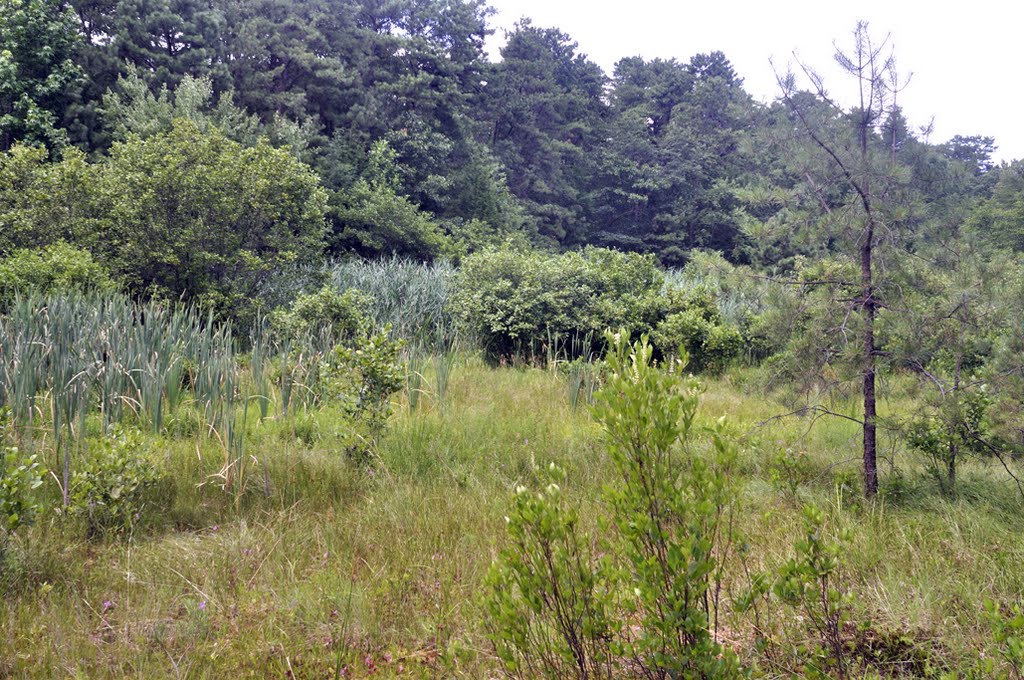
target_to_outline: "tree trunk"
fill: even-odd
[[[958,449],[955,443],[950,443],[948,452],[947,467],[947,486],[948,494],[951,498],[956,496],[956,472]]]
[[[863,352],[864,356],[863,393],[864,409],[863,432],[863,471],[866,496],[871,497],[877,495],[878,485],[876,454],[876,352],[874,332],[874,325],[876,309],[873,293],[872,262],[873,220],[869,211],[864,243],[861,248],[862,302],[864,318]]]

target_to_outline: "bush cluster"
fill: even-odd
[[[690,354],[692,367],[698,370],[721,367],[740,353],[744,342],[739,330],[724,320],[710,291],[702,288],[689,292],[665,287],[665,276],[653,256],[590,247],[582,251],[557,254],[510,249],[485,251],[465,257],[457,276],[450,306],[468,332],[477,337],[492,360],[541,355],[576,356],[602,349],[604,330],[623,327],[632,338],[649,332],[659,359],[677,354],[681,345]]]
[[[280,341],[293,347],[292,353],[314,357],[306,385],[320,403],[337,408],[344,417],[338,429],[341,448],[351,457],[361,461],[366,457],[383,429],[391,412],[390,397],[402,387],[405,375],[398,357],[404,342],[392,337],[390,325],[377,326],[365,312],[371,300],[368,295],[354,288],[341,293],[327,286],[314,293],[300,294],[289,307],[276,310],[271,316],[272,329]]]
[[[49,294],[70,291],[86,291],[109,292],[119,288],[107,269],[93,258],[89,251],[58,241],[39,250],[25,249],[14,250],[8,257],[0,259],[0,312],[9,309],[18,293],[36,292]]]
[[[115,426],[110,435],[94,443],[85,457],[79,462],[71,480],[70,513],[84,520],[89,537],[97,537],[106,534],[130,534],[142,517],[149,493],[157,484],[160,479],[159,469],[154,463],[151,452],[144,443],[140,432]]]

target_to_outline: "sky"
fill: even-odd
[[[496,61],[505,35],[521,17],[529,17],[538,28],[557,27],[579,44],[578,50],[611,74],[616,61],[624,57],[675,58],[685,63],[696,54],[722,50],[744,82],[745,89],[759,101],[770,102],[779,95],[770,59],[783,71],[793,60],[793,53],[820,73],[831,96],[840,101],[852,101],[853,81],[839,71],[833,60],[834,46],[849,47],[857,20],[867,20],[872,37],[888,37],[895,51],[898,71],[911,79],[896,99],[914,131],[932,124],[928,141],[939,144],[958,134],[992,136],[997,142],[996,160],[1024,159],[1024,51],[1020,35],[1024,20],[1024,4],[983,0],[973,3],[949,2],[944,10],[940,3],[915,0],[862,0],[852,3],[802,0],[746,1],[725,0],[694,2],[655,0],[489,0],[497,14],[490,19],[495,32],[486,45],[491,58]]]

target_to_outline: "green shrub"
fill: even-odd
[[[841,677],[846,677],[848,660],[843,636],[852,596],[842,588],[841,559],[844,546],[851,539],[844,535],[840,541],[830,542],[824,537],[822,512],[808,506],[804,511],[804,534],[795,543],[796,556],[785,563],[779,571],[772,591],[783,602],[797,609],[820,639],[821,647],[811,655],[812,667],[820,671],[831,668]]]
[[[322,397],[325,402],[340,407],[348,421],[342,425],[343,448],[352,458],[363,459],[371,451],[383,429],[392,409],[390,398],[404,386],[405,370],[398,356],[403,343],[389,338],[389,328],[385,327],[381,332],[356,338],[351,344],[338,344],[323,360],[319,371],[322,387]]]
[[[40,505],[34,494],[42,484],[42,478],[45,471],[37,460],[37,455],[25,455],[15,447],[0,447],[0,554],[3,554],[3,545],[7,536],[14,533],[23,525],[29,524],[34,520],[40,509]]]
[[[105,267],[93,259],[89,252],[59,241],[39,251],[24,249],[16,250],[8,257],[0,260],[0,312],[9,308],[16,294],[31,291],[44,294],[71,291],[86,291],[111,292],[118,288]]]
[[[648,677],[735,678],[740,671],[736,657],[718,643],[710,630],[717,621],[718,591],[731,536],[727,528],[728,517],[738,497],[731,476],[737,453],[726,439],[723,421],[710,433],[710,450],[699,450],[694,430],[698,399],[698,382],[682,375],[680,363],[660,368],[653,363],[653,349],[645,337],[630,346],[623,332],[609,336],[607,385],[596,395],[595,417],[605,431],[609,454],[620,478],[607,495],[624,560],[622,582],[632,585],[634,597],[626,602],[627,619],[639,622],[640,631],[624,640],[622,652],[642,664]]]
[[[853,646],[847,638],[853,597],[844,582],[843,555],[852,537],[848,531],[840,532],[837,540],[830,540],[826,532],[824,513],[815,507],[805,506],[803,510],[804,529],[794,543],[795,555],[775,570],[753,574],[751,590],[738,600],[738,610],[756,609],[758,599],[766,601],[771,597],[792,609],[815,641],[810,647],[800,641],[785,650],[791,658],[798,660],[801,675],[819,678],[849,678],[855,666],[863,672],[862,663],[871,664],[869,659],[855,659]]]
[[[719,644],[711,630],[717,626],[719,594],[732,537],[728,527],[738,497],[731,478],[737,452],[727,441],[722,422],[710,432],[709,447],[699,446],[694,427],[697,405],[697,381],[682,375],[679,364],[658,368],[646,337],[631,345],[624,330],[615,335],[608,333],[607,384],[597,395],[593,412],[604,431],[608,451],[618,476],[605,495],[613,529],[599,545],[605,556],[599,563],[590,551],[591,539],[579,531],[577,516],[554,482],[539,496],[519,490],[508,526],[513,545],[503,552],[491,572],[488,612],[492,639],[508,673],[520,677],[606,677],[626,669],[631,676],[655,678],[734,678],[743,674],[736,656]]]
[[[713,295],[707,288],[699,287],[690,291],[671,290],[667,296],[667,307],[669,312],[657,325],[651,334],[651,342],[663,358],[675,356],[682,350],[689,356],[689,368],[696,373],[720,371],[731,361],[741,354],[745,341],[737,328],[724,322]]]
[[[368,295],[360,291],[352,289],[339,293],[329,286],[324,286],[318,292],[299,295],[288,308],[275,310],[271,316],[271,323],[278,332],[294,337],[323,330],[329,332],[334,339],[350,339],[365,335],[369,329],[370,321],[364,311],[371,302]]]
[[[265,140],[252,147],[241,146],[213,127],[202,130],[190,121],[177,120],[169,131],[116,143],[103,163],[98,164],[101,183],[94,191],[109,199],[110,233],[102,246],[110,251],[107,260],[133,292],[150,293],[173,300],[184,295],[225,317],[250,322],[260,283],[282,268],[300,262],[313,262],[322,255],[326,230],[327,195],[314,172],[283,149],[274,149]]]
[[[985,457],[991,454],[986,441],[988,432],[987,413],[992,400],[983,388],[972,391],[956,391],[942,396],[936,406],[914,416],[904,427],[908,446],[922,457],[927,472],[937,481],[942,492],[951,497],[956,495],[956,476],[958,467],[966,456]]]
[[[605,329],[625,326],[631,332],[647,331],[658,316],[663,278],[653,257],[588,247],[585,251],[558,255],[526,250],[488,250],[465,257],[457,276],[451,307],[470,334],[479,338],[491,358],[499,359],[522,355],[568,352],[573,339],[601,338]],[[577,341],[577,349],[588,353],[593,348]]]
[[[149,492],[161,480],[158,468],[150,452],[143,444],[142,435],[136,430],[128,430],[115,426],[109,436],[91,444],[87,454],[76,468],[71,480],[70,513],[85,520],[89,537],[97,537],[106,534],[130,534],[141,518]]]
[[[612,594],[591,550],[589,537],[580,530],[578,512],[569,505],[559,484],[564,481],[564,472],[552,464],[548,471],[550,482],[542,492],[535,494],[521,486],[516,489],[513,507],[507,520],[510,543],[501,553],[488,575],[487,629],[506,672],[513,677],[524,678],[606,677],[615,666],[610,647],[617,622],[612,620]]]
[[[1004,666],[1001,677],[1024,678],[1024,611],[1019,603],[1014,605],[1012,609],[1004,613],[994,601],[988,600],[985,604],[985,618],[990,628],[996,648],[995,659],[985,659],[983,669],[986,675],[978,677],[993,677],[997,675],[996,659],[1001,660]]]

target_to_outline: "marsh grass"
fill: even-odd
[[[327,404],[320,409],[260,412],[256,404],[236,424],[243,459],[263,469],[273,493],[266,497],[262,483],[249,483],[237,494],[226,494],[211,481],[223,468],[226,450],[212,437],[178,436],[170,425],[163,435],[147,434],[161,451],[167,480],[150,502],[162,511],[148,515],[129,541],[88,542],[57,516],[49,515],[16,539],[3,585],[7,594],[0,615],[0,677],[329,677],[342,676],[494,677],[498,670],[483,632],[480,593],[484,575],[504,540],[504,519],[513,487],[539,483],[538,470],[553,461],[566,470],[566,493],[581,503],[581,519],[592,531],[606,511],[599,499],[612,471],[597,428],[584,408],[573,409],[561,371],[491,368],[474,355],[458,354],[442,402],[430,387],[413,410],[403,394],[370,466],[354,465],[335,446],[338,417]],[[786,656],[770,662],[756,653],[751,621],[727,605],[744,588],[743,569],[769,569],[790,558],[805,502],[824,509],[826,531],[853,530],[846,584],[855,596],[857,621],[869,621],[874,640],[912,639],[934,668],[954,670],[975,660],[989,645],[981,607],[985,597],[1007,605],[1024,593],[1024,542],[1018,529],[1022,502],[999,469],[968,463],[957,500],[944,499],[913,459],[895,450],[885,492],[873,505],[860,501],[857,460],[859,433],[856,422],[800,416],[774,420],[784,407],[725,378],[705,384],[698,425],[710,425],[726,414],[740,439],[742,503],[738,526],[747,548],[728,565],[722,639],[768,677],[791,676]],[[806,466],[790,495],[771,479],[772,460],[782,450],[799,451]],[[773,609],[769,633],[780,642],[802,630],[789,612]],[[433,361],[425,361],[423,384],[436,385]],[[894,667],[916,668],[893,651]],[[52,477],[45,492],[58,499],[60,491]],[[294,434],[299,425],[311,433],[300,440]],[[895,397],[887,408],[907,406]],[[47,437],[48,422],[34,437]]]

